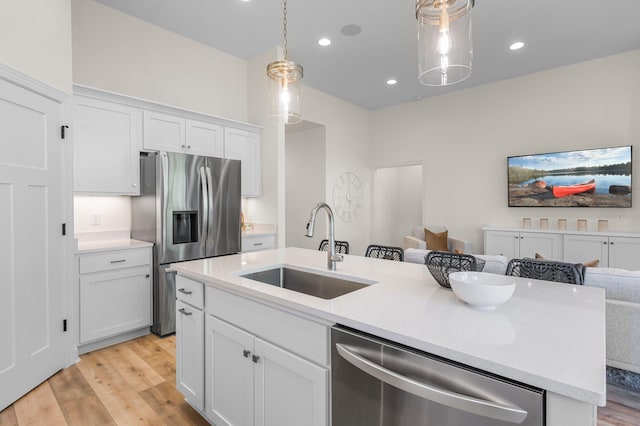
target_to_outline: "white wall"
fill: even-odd
[[[402,247],[404,235],[411,235],[412,228],[422,223],[422,211],[423,207],[422,196],[422,165],[416,165],[375,169],[374,175],[373,196],[374,201],[371,237],[372,243]]]
[[[0,25],[0,62],[35,79],[43,82],[66,93],[71,93],[72,79],[71,63],[72,59],[71,38],[71,0],[3,0],[1,4]]]
[[[587,217],[593,226],[598,218],[608,219],[611,230],[640,230],[640,196],[634,190],[634,207],[630,209],[574,208],[507,208],[506,157],[513,155],[635,144],[640,138],[640,54],[639,50],[533,74],[522,77],[380,110],[373,112],[374,162],[375,167],[421,160],[424,166],[424,223],[445,225],[453,235],[473,240],[476,252],[482,251],[482,225],[519,226],[522,217],[548,217],[552,219],[565,216],[571,222],[580,217]],[[640,171],[639,146],[634,152],[635,171],[632,185],[637,188]]]
[[[130,198],[123,196],[119,197],[81,196],[76,196],[74,199],[74,233],[82,233],[122,231],[129,235],[131,228],[131,205]],[[94,215],[98,215],[100,224],[92,224]]]
[[[73,48],[73,83],[89,86],[208,114],[247,122],[247,62],[115,10],[91,0],[72,0]]]
[[[286,208],[285,212],[286,234],[286,246],[317,249],[321,241],[326,238],[326,216],[323,211],[316,219],[314,238],[305,237],[305,227],[309,218],[310,211],[320,201],[325,200],[326,188],[325,171],[326,167],[325,144],[325,129],[322,125],[314,128],[286,133],[285,178]],[[336,235],[336,239],[341,239],[340,235]]]

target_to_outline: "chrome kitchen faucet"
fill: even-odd
[[[334,230],[334,218],[333,213],[329,205],[323,202],[320,202],[312,209],[309,220],[306,226],[307,231],[305,235],[308,237],[313,237],[316,217],[319,210],[324,209],[327,213],[329,220],[329,249],[327,253],[327,266],[329,270],[336,270],[336,262],[340,262],[343,261],[343,256],[336,253]]]

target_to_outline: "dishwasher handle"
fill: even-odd
[[[341,343],[334,344],[338,352],[343,358],[364,372],[390,385],[427,400],[482,416],[517,424],[523,423],[528,413],[524,410],[514,405],[506,405],[461,394],[427,384],[404,376],[367,359],[356,353],[354,349]]]

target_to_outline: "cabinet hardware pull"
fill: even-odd
[[[608,243],[605,241],[603,241],[603,244],[605,245]]]
[[[251,351],[244,349],[243,351],[243,355],[245,358],[249,358],[249,357],[251,353]]]
[[[608,244],[613,245],[614,245],[614,242],[611,242]]]
[[[191,145],[187,145],[187,149],[191,149]]]
[[[264,244],[260,242],[261,243],[253,243],[254,246],[260,246]]]
[[[182,143],[181,148],[185,148],[185,145],[183,144]]]
[[[112,260],[110,263],[112,264],[125,262],[126,260],[127,259],[122,259],[120,260]]]
[[[260,357],[255,355],[252,355],[252,359],[254,363],[258,363],[260,359]]]
[[[182,309],[179,309],[179,312],[184,315],[191,316],[192,314],[192,312],[189,312],[184,309],[184,308],[180,308]]]
[[[150,274],[146,274],[145,277],[146,278],[150,278]]]
[[[183,288],[179,289],[178,291],[186,295],[189,295],[193,293],[192,291],[186,290]]]

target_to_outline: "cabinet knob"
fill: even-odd
[[[251,351],[244,349],[243,351],[243,355],[245,358],[249,358],[249,357],[251,353]]]
[[[254,363],[258,363],[260,359],[260,357],[255,355],[252,355],[252,360]]]
[[[150,274],[146,274],[145,277],[146,278],[150,278]]]
[[[187,145],[187,149],[191,149],[191,145]]]
[[[614,245],[614,242],[609,242],[610,245]]]
[[[607,242],[605,241],[602,242],[604,243],[602,244],[607,245]]]

